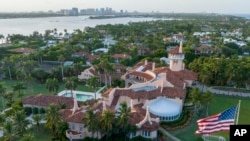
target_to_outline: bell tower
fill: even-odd
[[[181,40],[179,47],[176,47],[170,51],[169,52],[170,66],[170,70],[174,71],[178,71],[186,69],[185,68],[185,63],[184,65],[183,61],[185,57],[183,50],[182,43],[182,42]]]

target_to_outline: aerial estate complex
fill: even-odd
[[[197,78],[196,74],[188,70],[186,70],[183,61],[184,57],[184,53],[182,49],[182,42],[180,46],[175,48],[169,52],[170,63],[170,67],[164,67],[156,68],[154,63],[146,60],[137,64],[129,71],[122,76],[126,83],[126,88],[111,88],[102,94],[103,98],[91,107],[87,106],[83,107],[79,107],[75,98],[74,99],[74,105],[72,109],[64,109],[60,111],[63,119],[69,123],[69,130],[67,130],[66,135],[69,139],[81,139],[85,137],[91,137],[92,134],[84,126],[83,118],[87,110],[91,109],[97,112],[102,112],[105,110],[115,111],[119,109],[120,103],[126,102],[129,107],[132,116],[129,120],[130,123],[136,126],[138,130],[134,133],[129,134],[131,138],[140,135],[147,138],[156,138],[160,121],[172,121],[177,120],[182,112],[183,103],[186,96],[186,87],[191,85]],[[94,134],[100,139],[100,134]]]

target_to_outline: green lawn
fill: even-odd
[[[44,127],[44,125],[41,125],[39,130],[37,130],[36,126],[33,127],[28,130],[28,133],[32,135],[33,135],[34,139],[33,137],[34,141],[50,141],[52,137],[50,132],[49,129]]]
[[[33,84],[33,90],[32,87],[29,85],[28,87],[25,83],[25,87],[26,85],[27,89],[23,90],[24,96],[22,97],[30,96],[30,95],[47,94],[53,94],[49,92],[48,89],[45,88],[45,84],[41,84],[36,82],[31,83]],[[22,81],[12,80],[13,81],[7,80],[5,80],[0,82],[1,83],[7,88],[7,91],[13,91],[12,85],[13,87],[17,82],[21,82]],[[77,88],[75,89],[81,91],[93,92],[94,90],[91,88],[81,84],[78,84]],[[65,90],[64,83],[60,83],[59,85],[59,89],[58,93],[59,92],[63,90]],[[0,109],[2,109],[2,101],[0,98]],[[18,99],[17,95],[15,95],[14,98],[14,100],[17,100]]]
[[[225,96],[221,96],[215,95],[214,98],[209,107],[210,112],[209,110],[210,115],[213,115],[221,112],[237,104],[240,99],[241,101],[240,111],[239,118],[239,124],[250,124],[250,114],[249,110],[250,104],[250,100],[249,98],[231,97]],[[202,135],[196,135],[194,134],[198,127],[196,122],[199,118],[193,118],[191,123],[186,127],[182,129],[174,131],[171,131],[171,133],[175,136],[179,138],[183,141],[202,141],[201,136]],[[214,134],[224,136],[228,141],[229,139],[229,132],[221,132],[219,133]],[[204,118],[205,117],[200,117],[200,118]]]

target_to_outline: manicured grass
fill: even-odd
[[[229,96],[225,96],[215,95],[214,98],[209,107],[209,115],[213,115],[221,112],[239,103],[238,102],[240,99],[241,101],[240,111],[239,118],[239,124],[250,124],[250,114],[249,110],[250,104],[250,100],[249,98],[233,97]],[[198,128],[196,121],[201,118],[205,118],[203,117],[196,118],[195,115],[191,122],[188,126],[182,129],[177,130],[173,131],[170,131],[173,135],[179,138],[183,141],[202,141],[201,136],[202,135],[196,135],[194,134],[195,132]],[[228,141],[229,139],[229,132],[220,132],[213,135],[219,135],[225,137]]]
[[[45,94],[53,94],[49,92],[47,88],[46,90],[45,84],[37,83],[38,82],[34,82],[33,81],[32,86],[25,83],[24,84],[27,88],[23,90],[22,91],[24,95],[22,96],[24,97],[32,95]],[[21,82],[22,81],[12,80],[13,81],[7,80],[5,80],[0,82],[1,83],[7,88],[7,91],[13,91],[12,85],[13,87],[17,82]],[[78,84],[76,90],[83,91],[92,92],[95,91],[91,88],[82,84]],[[65,90],[65,84],[63,83],[59,83],[59,88],[58,92],[63,91],[61,90]],[[2,108],[2,101],[0,98],[0,111]],[[18,100],[17,93],[14,97],[14,100]],[[31,87],[33,86],[33,88]]]
[[[44,125],[40,125],[39,131],[38,129],[37,131],[36,125],[34,126],[28,130],[28,133],[32,135],[33,135],[34,139],[33,137],[34,141],[50,141],[52,137],[50,132],[49,129],[45,128]]]

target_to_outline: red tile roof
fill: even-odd
[[[23,99],[23,104],[25,105],[29,105],[45,107],[49,107],[49,105],[54,104],[56,105],[65,104],[66,108],[66,109],[70,109],[73,108],[74,102],[73,103],[73,98],[58,96],[52,95],[48,95],[40,94],[36,96],[30,96]],[[78,105],[80,105],[83,103],[78,101]]]
[[[113,56],[114,58],[123,59],[127,59],[131,58],[131,56],[126,54],[114,54]]]
[[[133,71],[133,72],[126,74],[128,75],[132,75],[142,77],[146,79],[148,81],[153,79],[153,76],[150,75],[146,73],[142,72]]]
[[[143,104],[136,104],[138,105],[134,105],[134,110],[136,111],[131,113],[131,117],[129,119],[129,123],[133,124],[134,125],[139,123],[145,118],[146,114],[146,110],[142,108]],[[159,127],[159,123],[153,121],[151,125],[149,122],[144,123],[140,129],[149,131],[153,131],[158,129]],[[156,116],[150,113],[150,117],[152,118],[156,118]]]
[[[31,53],[35,51],[35,49],[29,48],[15,48],[17,49],[13,49],[9,50],[12,52],[23,53]]]
[[[170,54],[184,54],[183,50],[182,53],[179,52],[179,47],[178,46],[169,51],[169,55]]]

